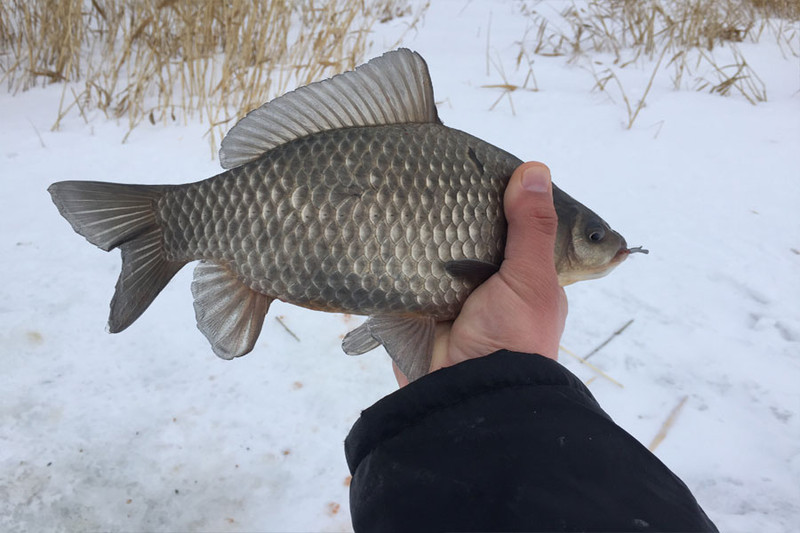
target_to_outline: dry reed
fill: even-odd
[[[678,403],[669,414],[663,423],[658,432],[649,445],[648,448],[653,453],[656,449],[667,436],[670,430],[675,423],[680,412],[688,399],[688,396],[683,396]]]
[[[52,82],[65,82],[55,129],[66,114],[75,110],[88,122],[92,110],[100,110],[106,117],[127,119],[130,131],[144,120],[154,123],[197,118],[210,124],[210,143],[216,148],[222,132],[245,113],[286,90],[350,68],[363,61],[373,25],[402,16],[412,16],[412,28],[425,9],[423,5],[414,14],[407,0],[383,0],[355,2],[351,0],[211,0],[202,2],[169,0],[11,0],[0,5],[0,80],[13,92]]]
[[[616,385],[621,388],[625,388],[622,384],[604,372],[599,368],[591,363],[587,361],[562,345],[559,345],[559,349],[565,353],[569,355],[575,359],[580,363],[586,366],[592,370],[598,375],[602,377]]]
[[[656,77],[664,69],[671,69],[672,84],[676,88],[687,87],[722,95],[739,94],[753,104],[764,101],[767,97],[765,85],[745,59],[737,44],[744,41],[757,42],[766,36],[774,38],[785,55],[800,56],[797,23],[800,19],[800,0],[716,0],[699,2],[695,0],[587,0],[572,2],[558,14],[543,14],[545,10],[536,10],[541,3],[522,9],[532,22],[520,45],[520,55],[565,56],[590,71],[595,81],[594,89],[608,92],[610,87],[615,88],[625,104],[627,115],[627,129],[632,127],[644,105]],[[637,99],[629,94],[621,78],[624,69],[632,65],[640,65],[647,61],[656,61],[648,82]]]
[[[634,321],[634,319],[629,319],[625,324],[616,330],[610,335],[600,344],[583,357],[584,362],[597,353],[606,346],[613,340],[618,336],[622,334]]]

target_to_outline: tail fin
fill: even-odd
[[[124,330],[139,317],[171,279],[187,263],[183,261],[167,261],[165,251],[162,230],[156,217],[156,206],[158,200],[171,186],[130,185],[85,181],[65,181],[52,184],[48,190],[61,215],[69,221],[75,231],[100,248],[107,251],[120,246],[122,255],[122,269],[111,304],[109,320],[109,332],[116,333]]]

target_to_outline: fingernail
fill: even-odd
[[[547,192],[550,180],[549,173],[546,167],[535,165],[525,169],[522,178],[522,185],[524,189],[531,192],[542,193]]]

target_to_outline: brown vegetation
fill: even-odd
[[[582,2],[570,2],[556,17],[537,10],[539,4],[523,10],[531,20],[531,25],[520,46],[518,65],[527,60],[530,69],[532,55],[565,56],[590,70],[595,80],[594,88],[603,91],[616,87],[627,109],[627,127],[631,128],[643,106],[657,74],[663,69],[671,69],[671,78],[675,89],[686,86],[722,95],[737,93],[753,104],[766,100],[766,88],[735,43],[746,41],[756,42],[766,36],[774,37],[786,56],[800,56],[797,23],[800,19],[800,0],[589,0]],[[618,74],[629,65],[639,65],[644,61],[656,61],[643,94],[633,102]],[[723,61],[715,55],[715,49],[725,47],[728,51]]]
[[[175,0],[11,0],[0,5],[0,79],[12,91],[23,90],[38,84],[66,81],[55,129],[64,115],[75,109],[88,121],[88,111],[99,108],[107,117],[127,119],[131,129],[145,119],[153,123],[195,117],[210,124],[210,142],[216,147],[220,133],[248,111],[286,90],[352,67],[363,61],[372,25],[400,16],[413,15],[406,0],[384,0],[355,2],[351,0],[212,0],[200,2]]]

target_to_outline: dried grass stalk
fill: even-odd
[[[684,396],[672,410],[664,422],[656,435],[648,447],[648,448],[652,453],[667,436],[669,431],[674,424],[681,410],[688,399],[688,396]]]
[[[559,345],[559,349],[572,357],[595,372],[598,375],[602,377],[621,388],[625,388],[622,384],[591,363],[587,361],[562,345]]]

